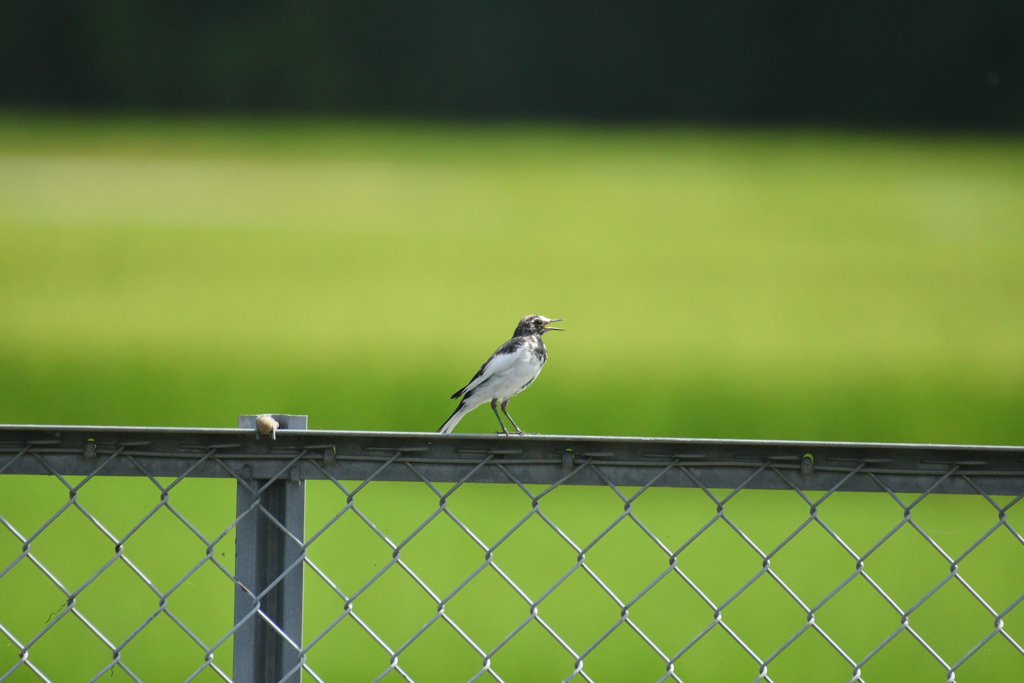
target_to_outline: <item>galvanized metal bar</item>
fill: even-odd
[[[250,467],[246,467],[236,487],[236,514],[239,519],[236,529],[235,599],[234,616],[235,624],[243,623],[234,634],[233,653],[234,669],[232,678],[235,683],[300,683],[300,649],[302,645],[303,568],[300,560],[303,556],[305,500],[305,483],[294,469],[283,471],[279,468],[273,480],[254,478]],[[240,424],[245,419],[253,416],[240,416]]]
[[[283,422],[274,439],[257,439],[255,429],[198,429],[27,425],[0,425],[0,474],[51,474],[41,460],[62,475],[87,475],[95,471],[97,460],[120,449],[155,476],[177,476],[195,465],[189,476],[210,477],[240,476],[246,466],[252,479],[269,479],[304,450],[308,452],[294,466],[299,479],[324,479],[327,472],[339,480],[362,480],[374,474],[383,463],[394,461],[374,478],[389,481],[420,481],[404,463],[414,463],[422,476],[436,482],[455,482],[469,476],[468,482],[509,482],[502,467],[524,483],[553,484],[565,477],[565,469],[588,461],[601,464],[602,475],[617,486],[644,486],[655,472],[676,461],[709,488],[734,489],[766,462],[804,490],[828,491],[854,470],[859,470],[842,485],[845,491],[881,491],[877,480],[893,491],[922,493],[934,485],[938,477],[955,467],[957,471],[934,490],[938,493],[977,493],[972,481],[992,496],[1024,494],[1024,447],[951,445],[568,436],[513,436],[392,432],[364,432],[286,429]],[[103,475],[140,476],[140,471],[128,458],[116,458],[104,467]],[[787,489],[791,486],[772,472],[764,472],[745,485],[754,489]],[[697,485],[678,467],[660,477],[654,486],[689,487]],[[571,484],[605,486],[605,480],[589,467],[571,480]],[[214,447],[218,454],[195,466]],[[490,463],[478,468],[490,456]]]

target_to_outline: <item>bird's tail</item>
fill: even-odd
[[[459,405],[453,413],[443,425],[439,428],[438,433],[451,433],[465,414],[471,411],[475,406],[469,407],[464,400]]]

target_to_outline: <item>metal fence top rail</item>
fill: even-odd
[[[847,490],[881,491],[878,478],[894,491],[919,492],[976,493],[972,480],[981,481],[989,493],[1015,495],[1024,492],[1024,447],[944,444],[873,443],[554,435],[439,434],[431,432],[389,432],[279,429],[274,440],[248,429],[42,425],[0,425],[0,474],[60,474],[64,475],[173,476],[276,478],[285,467],[292,479],[321,479],[418,481],[417,470],[435,481],[459,481],[473,472],[469,481],[507,483],[509,471],[523,483],[604,485],[603,474],[616,484],[644,486],[649,481],[652,468],[669,470],[655,485],[733,488],[751,477],[747,488],[792,488],[829,490],[845,477]],[[937,475],[946,478],[935,488]],[[98,471],[98,459],[106,459]]]
[[[861,452],[901,450],[957,452],[1002,453],[1024,457],[1024,446],[1010,445],[925,444],[911,443],[778,440],[572,435],[550,435],[532,434],[520,435],[419,432],[331,430],[297,430],[279,429],[278,436],[301,437],[308,441],[325,438],[339,441],[389,439],[410,439],[442,442],[483,441],[495,444],[521,443],[528,444],[527,448],[535,448],[537,444],[573,444],[596,443],[631,445],[661,445],[685,447],[740,449],[788,448],[793,449],[837,449]],[[134,426],[5,424],[0,424],[0,439],[21,433],[31,433],[46,436],[54,433],[120,435],[132,436],[149,435],[162,438],[215,436],[241,438],[253,438],[254,430],[233,428],[158,427]]]

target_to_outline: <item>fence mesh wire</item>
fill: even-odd
[[[64,501],[42,515],[47,500],[18,499],[19,476],[0,477],[0,680],[60,680],[69,657],[92,662],[88,679],[169,680],[147,668],[137,643],[148,638],[145,652],[176,647],[189,654],[185,680],[232,680],[231,640],[248,620],[267,622],[297,655],[297,664],[282,680],[506,680],[627,680],[695,681],[717,668],[750,681],[792,680],[794,660],[811,661],[824,680],[873,681],[891,679],[893,652],[925,680],[953,680],[984,653],[1008,681],[1024,677],[1024,548],[1017,496],[991,496],[967,469],[953,463],[918,495],[897,494],[863,462],[851,463],[838,483],[827,491],[802,491],[795,466],[765,459],[734,490],[709,489],[698,474],[701,463],[677,458],[646,469],[644,486],[618,487],[605,473],[611,465],[598,457],[573,460],[561,480],[546,486],[524,483],[497,453],[487,454],[458,482],[437,482],[425,477],[421,459],[396,450],[362,481],[342,481],[316,459],[308,460],[319,471],[316,511],[307,514],[304,540],[290,533],[261,503],[259,494],[309,453],[301,451],[269,480],[250,480],[214,446],[174,479],[155,476],[122,446],[97,459],[87,477],[64,476],[49,456],[27,445],[3,467],[32,458],[49,472]],[[297,554],[278,579],[297,571],[305,574],[305,631],[301,642],[292,641],[264,608],[270,587],[255,595],[237,623],[228,612],[236,583],[233,555],[234,529],[248,515],[263,515],[281,529]],[[217,463],[232,486],[199,491],[199,497],[226,497],[216,515],[193,513],[196,492],[177,500],[203,463]],[[62,525],[64,535],[99,535],[107,550],[96,566],[42,545]],[[114,461],[131,462],[150,494],[116,501],[127,480],[103,475]],[[9,607],[23,590],[46,594],[55,607],[44,617]],[[141,562],[132,549],[156,527],[164,555]],[[961,479],[975,495],[955,496],[934,493],[949,479]],[[252,493],[252,505],[235,518],[234,485]],[[691,489],[658,489],[667,474],[682,472]],[[854,476],[871,478],[878,492],[845,492]],[[485,468],[499,473],[505,484],[469,483]],[[381,485],[398,468],[412,474],[416,482]],[[778,478],[787,491],[761,492],[765,478]],[[587,472],[598,476],[604,486],[573,486]],[[108,598],[86,607],[90,589]],[[522,663],[531,657],[544,661],[538,670]],[[205,593],[187,592],[197,584],[212,586]],[[106,492],[87,501],[90,488]],[[152,642],[157,623],[163,644]]]

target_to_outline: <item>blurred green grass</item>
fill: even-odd
[[[0,422],[230,426],[239,412],[309,413],[313,428],[433,430],[454,408],[448,399],[527,312],[567,318],[568,333],[548,337],[551,361],[542,379],[510,405],[514,417],[530,432],[1024,444],[1024,272],[1024,141],[1018,138],[861,134],[837,132],[263,120],[47,117],[5,114],[0,123]],[[880,641],[893,618],[857,583],[819,616],[861,655]],[[61,603],[36,570],[22,562],[0,585],[0,620],[31,633]],[[70,581],[110,558],[110,547],[77,518],[63,518],[37,545]],[[131,576],[104,576],[84,609],[122,636],[157,606]],[[791,604],[760,582],[730,616],[761,649],[800,627]],[[712,533],[692,569],[718,600],[759,568],[729,534]],[[800,552],[778,569],[811,594],[831,589],[853,569],[828,539],[801,536]],[[379,651],[346,624],[310,654],[336,680],[371,678],[383,668]],[[638,615],[669,651],[707,616],[678,585],[667,584],[664,595],[638,604]],[[164,517],[148,521],[126,552],[169,577],[202,549]],[[51,479],[0,479],[0,514],[31,530],[68,499]],[[310,553],[342,582],[356,580],[382,546],[347,520]],[[749,492],[729,503],[743,526],[777,542],[800,522],[795,495]],[[672,540],[713,515],[699,491],[650,491],[643,519]],[[514,602],[495,582],[452,602],[453,618],[487,641],[513,622]],[[132,660],[149,663],[147,680],[177,680],[190,663],[180,629],[160,619],[145,630]],[[647,545],[624,529],[593,551],[602,576],[628,590],[657,564]],[[95,479],[82,490],[110,524],[136,519],[159,499],[150,482]],[[834,523],[868,547],[899,520],[892,500],[859,495],[835,498]],[[520,581],[536,590],[564,564],[565,549],[532,527],[516,535],[508,559]],[[392,539],[422,513],[427,488],[374,483],[359,496]],[[503,651],[505,679],[534,681],[572,667],[532,626]],[[178,601],[206,640],[230,623],[230,588],[212,571],[197,578]],[[877,569],[905,599],[937,580],[935,551],[907,537]],[[752,680],[746,656],[716,634],[679,664],[684,680]],[[487,486],[463,488],[460,512],[485,531],[526,513],[529,499],[512,488]],[[70,622],[63,621],[34,650],[67,681],[104,666]],[[656,663],[623,630],[586,664],[599,680],[653,680]],[[1019,586],[1019,545],[998,538],[983,545],[969,576],[1000,600]],[[574,579],[547,609],[572,640],[584,642],[610,608]],[[928,498],[940,541],[975,540],[995,514],[972,498]],[[607,490],[561,489],[545,505],[584,540],[615,506]],[[441,584],[463,578],[473,559],[458,532],[429,527],[444,556],[410,545],[410,562]],[[953,654],[984,628],[964,594],[938,595],[931,637]],[[407,582],[395,576],[390,595],[369,591],[362,605],[396,639],[424,615]],[[234,505],[230,482],[189,482],[172,496],[212,529],[223,529]],[[838,664],[817,640],[803,638],[779,662],[773,680],[823,680]],[[440,646],[407,654],[417,680],[449,680],[447,665],[469,667],[465,652],[445,631],[428,634]],[[902,636],[878,657],[874,679],[925,680],[938,674]],[[994,639],[966,667],[978,680],[1019,680],[1017,660]],[[310,483],[309,524],[340,509],[331,488]],[[340,613],[311,579],[307,631]],[[459,431],[493,431],[493,416],[477,410]],[[0,533],[0,566],[18,555],[21,544]],[[0,646],[0,670],[14,661]],[[229,642],[216,657],[230,664]]]
[[[527,312],[567,318],[568,332],[550,341],[551,361],[541,381],[511,405],[531,432],[1006,443],[1024,443],[1024,357],[1020,346],[1024,324],[1024,142],[1015,138],[926,137],[794,132],[255,121],[47,118],[0,117],[0,321],[1,420],[228,426],[239,412],[275,410],[309,414],[314,428],[435,430],[453,408],[448,399]],[[478,410],[460,429],[491,432],[494,418]]]
[[[123,560],[113,560],[112,543],[74,507],[32,540],[32,555],[76,594],[75,610],[116,644],[144,626],[123,651],[121,660],[145,681],[182,681],[203,665],[204,651],[163,613],[147,623],[161,601]],[[168,611],[210,647],[231,630],[233,585],[221,571],[205,560],[206,545],[163,507],[124,542],[124,555],[163,592],[177,585],[167,602]],[[341,590],[351,596],[391,561],[392,551],[353,511],[347,511],[310,545],[309,558]],[[630,621],[670,657],[714,621],[713,611],[677,575],[669,574],[629,607]],[[811,524],[772,557],[771,570],[808,605],[816,604],[854,573],[856,561],[817,525]],[[528,617],[529,607],[491,567],[486,567],[445,604],[445,614],[485,651],[494,647]],[[904,609],[913,605],[949,574],[945,559],[907,525],[866,558],[864,571]],[[856,577],[815,613],[816,624],[858,661],[899,627],[900,617],[862,577]],[[678,556],[679,567],[711,599],[720,604],[760,572],[762,559],[721,519]],[[494,550],[494,563],[534,601],[574,565],[577,553],[536,515]],[[396,649],[436,614],[436,606],[410,576],[394,565],[353,602],[354,613],[380,638]],[[954,663],[992,631],[992,618],[955,579],[913,612],[910,625],[948,662]],[[763,575],[722,611],[725,623],[763,658],[804,627],[807,616],[775,581]],[[483,552],[446,515],[439,515],[402,548],[402,561],[443,598],[483,564]],[[638,595],[666,569],[666,557],[634,522],[626,518],[586,553],[587,566],[624,601]],[[618,620],[619,608],[581,568],[541,601],[538,614],[577,652],[582,652]],[[959,563],[958,573],[999,612],[1024,593],[1024,546],[1001,528]],[[73,615],[66,615],[31,648],[32,661],[54,681],[87,681],[110,662],[110,651]],[[369,681],[388,668],[388,654],[349,616],[312,646],[307,663],[326,681]],[[0,622],[25,643],[65,607],[63,595],[26,559],[0,581]],[[464,485],[448,498],[448,509],[484,543],[493,545],[532,509],[531,499],[513,484]],[[914,508],[914,521],[954,557],[961,554],[997,521],[998,512],[979,496],[931,495]],[[770,552],[807,518],[806,504],[792,491],[741,491],[726,504],[726,514],[762,551]],[[903,509],[885,493],[840,493],[819,506],[819,517],[861,555],[903,519]],[[651,488],[634,501],[633,512],[667,547],[678,548],[716,514],[716,505],[700,490]],[[372,482],[356,494],[355,506],[393,542],[402,543],[437,507],[437,496],[423,484]],[[581,548],[620,516],[623,504],[609,488],[565,486],[543,496],[540,510]],[[95,478],[83,487],[77,501],[119,539],[160,502],[160,491],[145,478]],[[479,670],[480,659],[449,625],[438,621],[400,655],[400,665],[422,683],[466,680]],[[507,681],[561,680],[572,672],[573,660],[537,623],[531,623],[496,654],[491,665]],[[586,671],[596,681],[654,681],[664,673],[664,665],[628,626],[621,626],[586,658]],[[759,674],[757,664],[718,627],[677,662],[674,671],[686,681],[751,681]],[[52,477],[0,477],[0,516],[22,531],[38,528],[67,501],[66,489]],[[224,480],[185,480],[172,490],[169,503],[210,540],[234,519],[234,483]],[[803,635],[769,666],[773,681],[848,680],[851,667],[813,630]],[[900,636],[864,667],[865,680],[929,681],[946,675],[914,639]],[[979,649],[957,674],[960,679],[1012,683],[1024,672],[1020,656],[998,635]],[[307,646],[344,613],[344,600],[306,567],[304,639]],[[307,483],[307,539],[345,507],[346,495],[329,482]],[[22,550],[12,535],[0,533],[0,562],[6,567]],[[233,534],[214,546],[214,557],[233,571]],[[213,662],[230,674],[232,640],[225,640],[214,653]],[[1004,618],[1007,633],[1019,637],[1024,613],[1018,607]],[[0,671],[16,664],[18,651],[5,641],[0,650]],[[37,677],[21,666],[9,681],[35,681]],[[1016,505],[1006,519],[1019,529],[1024,511]],[[108,562],[111,566],[83,590],[75,591]],[[195,680],[220,680],[207,669]],[[110,679],[130,680],[119,668]]]

